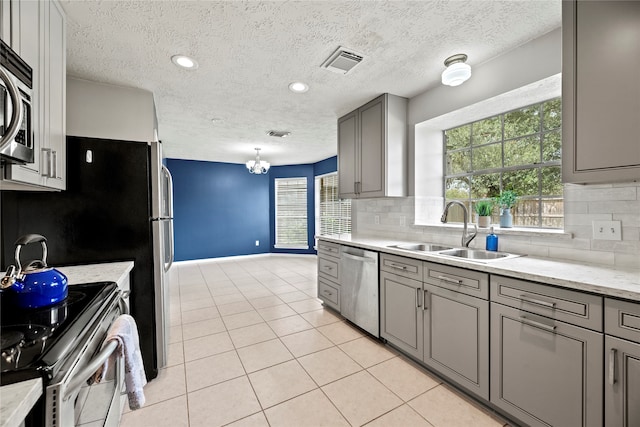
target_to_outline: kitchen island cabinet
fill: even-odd
[[[640,179],[640,86],[637,82],[637,71],[640,67],[640,1],[562,1],[563,71],[562,75],[563,129],[563,181],[573,183],[626,182]]]
[[[390,94],[384,94],[342,117],[338,121],[338,165],[339,197],[344,199],[407,196],[407,179],[406,175],[407,165],[407,113],[408,99]]]

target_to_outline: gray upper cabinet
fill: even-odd
[[[341,198],[366,198],[406,196],[407,190],[407,99],[389,94],[384,94],[338,120],[338,162],[339,194]]]
[[[640,1],[562,1],[563,23],[563,67],[562,86],[563,98],[563,181],[575,183],[620,182],[640,179],[640,85],[637,72],[640,67]]]

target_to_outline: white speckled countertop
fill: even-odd
[[[0,427],[8,427],[19,426],[43,392],[42,380],[39,378],[25,381],[0,387]],[[124,283],[134,266],[133,261],[119,262],[61,267],[55,267],[66,275],[70,286],[83,283],[107,281],[113,281],[120,285]]]
[[[472,261],[424,252],[411,251],[387,247],[391,245],[414,242],[376,238],[362,238],[345,235],[340,237],[318,236],[323,240],[401,256],[471,269],[479,271],[560,286],[573,289],[632,300],[640,302],[640,259],[638,269],[620,268],[544,258],[525,256],[515,258],[485,262]]]

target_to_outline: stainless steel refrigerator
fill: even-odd
[[[21,235],[31,233],[43,234],[48,240],[48,263],[53,266],[72,265],[131,260],[135,263],[131,276],[131,312],[138,324],[143,360],[148,379],[155,378],[159,368],[166,364],[169,320],[168,296],[169,292],[168,271],[173,260],[172,187],[170,172],[162,165],[162,145],[158,142],[119,141],[84,137],[67,137],[67,190],[62,192],[2,192],[0,206],[2,210],[2,267],[13,264],[14,242]],[[22,259],[36,259],[38,249],[27,246],[22,251]]]

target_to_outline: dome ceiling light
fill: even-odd
[[[442,84],[450,86],[457,86],[468,80],[471,76],[471,67],[466,62],[467,58],[467,54],[457,54],[447,58],[444,63],[447,68],[442,72]]]

